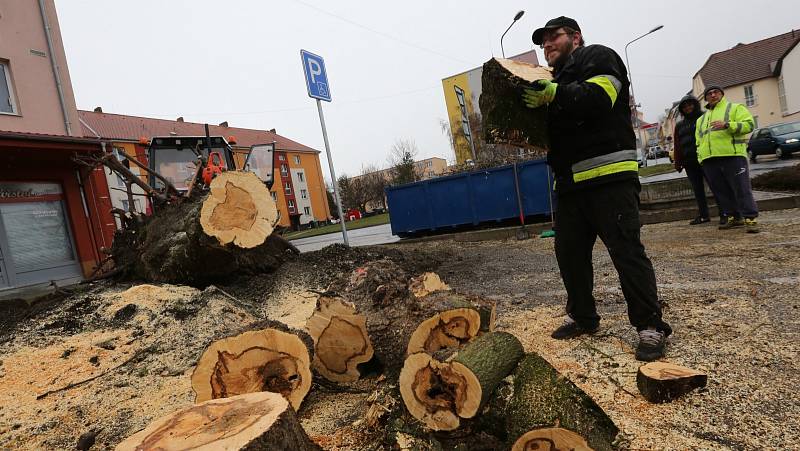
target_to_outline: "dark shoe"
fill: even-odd
[[[718,229],[723,230],[731,229],[734,228],[742,227],[745,225],[743,220],[740,218],[728,217],[727,222],[724,224],[719,226]]]
[[[760,229],[757,220],[754,218],[745,218],[744,223],[746,230],[747,233],[759,233]]]
[[[710,219],[697,216],[696,218],[689,222],[689,225],[697,225],[710,222]]]
[[[641,331],[639,331],[639,343],[636,350],[635,357],[637,360],[644,361],[653,361],[665,356],[666,338],[664,333],[653,328],[649,328]]]
[[[562,339],[570,339],[581,335],[594,333],[599,329],[599,325],[595,325],[594,327],[583,327],[570,318],[566,319],[564,324],[555,330],[551,335],[552,338],[561,340]]]

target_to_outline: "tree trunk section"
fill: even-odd
[[[303,332],[292,330],[284,325],[273,322],[266,322],[272,327],[249,331],[213,342],[202,355],[192,375],[192,387],[196,394],[195,402],[199,403],[212,399],[224,398],[248,393],[265,391],[279,393],[288,399],[294,409],[297,410],[310,389],[312,380],[311,365],[311,339]]]
[[[574,432],[585,438],[591,448],[597,450],[610,450],[618,432],[616,425],[596,403],[577,386],[557,372],[546,360],[534,353],[528,353],[519,364],[514,374],[514,385],[513,396],[506,413],[509,440],[515,440],[534,429],[550,427],[561,427]]]
[[[352,382],[357,380],[360,374],[357,366],[372,359],[374,352],[366,325],[366,317],[357,313],[355,306],[342,298],[322,295],[318,300],[316,307],[312,315],[307,322],[306,328],[314,342],[314,358],[312,364],[314,370],[327,379],[336,382]]]
[[[445,431],[457,429],[461,423],[461,419],[473,418],[488,400],[497,386],[515,367],[524,354],[521,343],[513,335],[503,332],[490,332],[479,337],[468,344],[452,358],[442,362],[437,357],[423,353],[411,354],[406,360],[398,381],[404,403],[411,414],[433,430]]]
[[[593,450],[588,445],[585,439],[579,435],[566,429],[560,428],[543,428],[530,431],[518,439],[513,445],[511,449],[513,451],[546,450],[562,450],[589,451]]]
[[[644,398],[653,403],[664,403],[677,398],[697,388],[706,386],[707,380],[707,375],[692,369],[665,362],[651,362],[640,367],[637,374],[637,385]]]
[[[552,75],[548,69],[522,62],[499,58],[494,58],[483,64],[482,79],[482,91],[479,101],[483,122],[484,138],[488,144],[507,144],[528,148],[542,149],[548,146],[546,121],[547,117],[547,108],[530,109],[522,102],[522,95],[525,89],[530,88],[533,81],[541,79],[551,79]]]
[[[230,171],[215,178],[207,195],[182,199],[174,203],[158,207],[145,223],[126,230],[118,231],[111,252],[117,267],[122,268],[129,277],[155,282],[163,282],[203,286],[233,275],[271,272],[282,264],[295,249],[284,239],[272,233],[277,216],[277,210],[267,189],[255,174]]]
[[[267,392],[240,395],[229,398],[211,400],[178,411],[156,420],[143,430],[129,437],[116,447],[116,451],[213,449],[226,450],[270,450],[315,451],[321,449],[311,441],[302,428],[293,410],[282,396]]]

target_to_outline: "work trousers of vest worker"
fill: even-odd
[[[639,194],[641,187],[638,180],[632,179],[603,184],[558,195],[557,229],[555,241],[555,251],[562,279],[568,295],[567,314],[579,324],[587,328],[595,327],[600,321],[593,295],[593,275],[592,252],[598,235],[606,246],[618,274],[623,294],[627,303],[629,322],[639,330],[653,327],[669,335],[672,331],[669,325],[663,321],[660,303],[658,299],[654,269],[640,240]]]
[[[752,192],[748,161],[745,157],[737,156],[715,157],[705,159],[702,164],[702,168],[717,201],[719,209],[728,215],[739,219],[744,218],[756,218],[758,214],[758,208]]]

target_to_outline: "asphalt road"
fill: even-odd
[[[381,225],[359,229],[347,232],[351,246],[358,246],[384,244],[399,241],[400,238],[392,234],[390,224]],[[342,233],[335,233],[300,239],[291,241],[303,253],[320,249],[331,244],[343,242]],[[786,160],[779,160],[773,156],[760,156],[757,163],[751,163],[750,177],[775,169],[800,163],[800,155]],[[647,183],[686,177],[684,170],[680,173],[674,172],[648,177],[641,179],[642,183]],[[656,164],[669,163],[669,158],[661,158],[657,160],[648,160],[649,167]]]

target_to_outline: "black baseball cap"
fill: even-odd
[[[546,30],[553,29],[557,29],[563,27],[568,27],[576,31],[580,32],[581,30],[578,24],[574,19],[562,16],[549,20],[545,25],[545,26],[535,30],[532,35],[533,44],[542,45],[543,41],[543,36]]]

